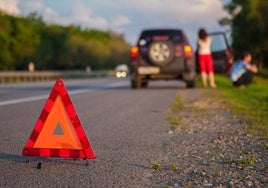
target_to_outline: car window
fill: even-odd
[[[228,45],[227,47],[226,41],[224,37],[225,36],[221,34],[217,34],[215,35],[210,35],[211,39],[212,39],[211,50],[213,52],[219,51],[223,51],[227,49]]]
[[[162,39],[166,38],[166,40],[170,39],[176,42],[181,42],[183,41],[182,32],[178,30],[152,30],[148,31],[144,31],[141,36],[138,42],[139,45],[142,46],[149,43],[155,39],[157,40],[158,37],[158,39]]]

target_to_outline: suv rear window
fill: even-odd
[[[140,41],[146,41],[145,43],[148,43],[158,38],[159,39],[163,38],[161,39],[171,40],[175,42],[179,42],[179,43],[183,42],[182,31],[178,30],[147,30],[143,31],[139,40],[138,44],[141,45],[145,42],[142,42],[142,44],[140,44]]]

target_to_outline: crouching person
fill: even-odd
[[[256,65],[251,65],[250,63],[252,59],[252,57],[250,53],[246,51],[241,54],[241,59],[236,61],[231,69],[230,78],[234,86],[239,87],[244,87],[252,82],[255,73],[256,74],[258,71]]]

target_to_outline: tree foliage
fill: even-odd
[[[226,9],[231,16],[227,18],[223,18],[218,22],[223,25],[226,24],[230,24],[232,28],[233,47],[237,56],[241,51],[245,50],[249,50],[253,55],[254,61],[259,67],[263,67],[268,68],[268,21],[267,23],[268,17],[268,0],[232,0],[229,4],[225,5],[225,11]]]
[[[1,25],[0,30],[0,70],[24,70],[28,68],[28,63],[33,61],[37,70],[81,70],[89,66],[93,69],[109,69],[113,68],[118,64],[126,63],[128,59],[129,44],[124,40],[124,36],[111,31],[102,31],[91,29],[81,29],[80,27],[72,25],[68,26],[63,26],[45,23],[35,12],[26,17],[16,17],[0,12],[0,21]]]

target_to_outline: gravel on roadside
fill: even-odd
[[[150,186],[171,188],[176,187],[215,187],[219,188],[228,187],[268,187],[268,150],[265,146],[267,139],[247,134],[246,129],[248,125],[246,121],[235,115],[231,110],[227,108],[226,100],[219,97],[216,97],[218,90],[201,89],[193,90],[193,94],[189,95],[189,92],[185,91],[180,92],[182,99],[182,108],[175,114],[183,118],[175,131],[169,131],[170,137],[169,141],[161,146],[165,154],[157,162],[161,167],[161,169],[152,169],[149,176]]]

